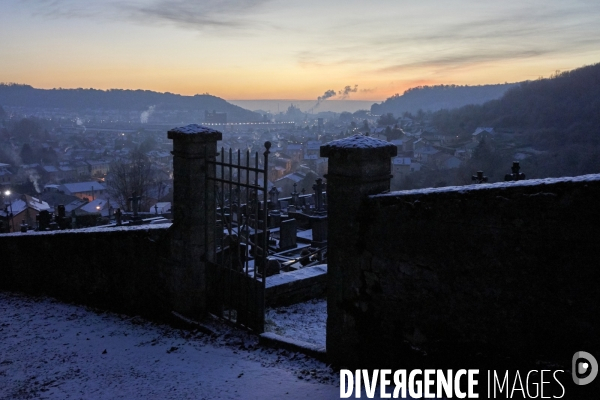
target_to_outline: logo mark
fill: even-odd
[[[572,359],[572,376],[575,384],[580,385],[586,385],[592,382],[596,377],[598,373],[598,362],[591,354],[584,351],[580,351],[575,353]],[[586,377],[580,377],[580,376],[587,375]]]

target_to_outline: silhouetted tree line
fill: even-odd
[[[381,104],[373,104],[371,108],[372,114],[379,115],[387,113],[393,113],[396,115],[401,115],[405,112],[415,113],[419,110],[432,111],[456,108],[470,104],[480,104],[487,101],[500,98],[509,89],[517,85],[516,83],[506,84],[471,86],[448,85],[420,86],[406,90],[402,95],[397,94],[387,99]]]

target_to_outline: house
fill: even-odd
[[[430,146],[424,146],[414,150],[414,155],[417,160],[427,164],[428,161],[430,156],[431,156],[440,152],[436,149]]]
[[[475,148],[478,146],[478,142],[469,142],[465,144],[457,147],[454,155],[460,159],[465,160],[471,158]]]
[[[429,164],[439,169],[451,169],[458,168],[461,163],[460,159],[452,155],[443,152],[439,152],[430,156],[429,157]]]
[[[99,213],[103,217],[109,217],[112,213],[112,207],[109,200],[100,199],[96,199],[78,208],[81,210],[91,214],[94,213]]]
[[[7,221],[10,232],[19,231],[22,223],[35,227],[36,225],[36,217],[39,212],[46,210],[46,211],[50,210],[50,206],[45,202],[35,197],[27,195],[21,195],[15,194],[4,208],[0,210],[0,216]]]
[[[100,183],[93,181],[88,182],[66,183],[59,186],[59,190],[60,190],[66,194],[72,195],[82,199],[94,200],[99,197],[102,198],[106,197],[107,193],[106,187]]]
[[[2,167],[4,166],[8,166],[8,164],[1,164],[0,162],[0,186],[11,186],[13,182],[13,174],[9,171],[7,167]]]
[[[72,167],[69,163],[65,162],[61,162],[58,168],[59,172],[59,176],[61,180],[66,181],[71,181],[76,180],[78,176],[77,169]]]
[[[171,202],[158,202],[153,207],[152,206],[150,211],[155,213],[158,214],[166,214],[171,212]]]
[[[48,166],[40,166],[38,170],[44,179],[45,180],[49,182],[58,182],[60,179],[60,171],[55,167],[51,165],[46,165]]]
[[[106,160],[91,160],[86,162],[89,166],[89,168],[91,176],[95,177],[99,177],[104,176],[109,172],[110,168],[110,162]]]
[[[390,183],[392,190],[396,190],[400,189],[402,182],[406,176],[412,172],[411,167],[412,161],[410,157],[394,157],[392,160],[392,175],[393,177]]]
[[[478,127],[474,132],[472,135],[473,141],[475,141],[480,142],[481,140],[486,139],[490,137],[495,135],[495,132],[493,127]]]
[[[316,159],[320,157],[320,149],[321,145],[322,145],[320,141],[319,141],[312,140],[307,142],[305,152],[304,159],[307,160],[312,159]]]
[[[297,161],[299,162],[303,157],[303,145],[299,144],[288,144],[286,149],[285,150],[286,154],[288,154],[293,161]]]
[[[149,157],[149,158],[157,162],[168,164],[172,162],[172,156],[170,152],[166,151],[163,151],[153,150],[145,154]]]

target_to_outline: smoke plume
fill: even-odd
[[[354,85],[354,87],[347,85],[342,90],[336,91],[331,89],[326,91],[323,95],[318,97],[317,102],[313,108],[317,108],[322,102],[328,99],[340,95],[341,99],[345,99],[349,97],[350,93],[354,93],[358,91],[358,85]]]
[[[142,112],[140,116],[140,122],[143,123],[148,123],[148,120],[151,115],[154,111],[155,107],[155,105],[153,105],[149,107],[148,110]]]
[[[338,93],[341,97],[341,99],[346,99],[349,95],[351,93],[357,92],[358,90],[358,85],[354,85],[353,89],[351,86],[347,85],[344,89],[339,91]]]
[[[336,96],[336,92],[337,91],[329,89],[331,90],[327,90],[323,95],[318,97],[315,107],[318,107],[322,101],[323,101],[331,97],[332,97]]]
[[[40,176],[35,170],[31,169],[27,171],[29,172],[28,173],[29,181],[33,184],[35,189],[38,194],[41,193],[41,190],[39,186],[39,182]]]
[[[77,127],[78,126],[82,126],[83,127],[83,131],[85,134],[86,128],[84,124],[83,126],[83,120],[78,117],[77,117],[75,122],[76,122]]]

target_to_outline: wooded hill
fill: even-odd
[[[510,165],[516,153],[529,154],[520,163],[527,178],[537,178],[573,176],[600,172],[600,63],[561,73],[557,73],[549,78],[523,82],[508,90],[500,99],[487,102],[481,105],[469,105],[453,110],[441,110],[413,117],[441,132],[461,137],[468,143],[477,127],[494,127],[500,138],[481,142],[472,157],[457,170],[435,171],[426,171],[418,176],[410,176],[410,182],[406,183],[405,188],[452,185],[470,183],[470,176],[478,170],[482,170],[489,176],[491,182],[502,180],[504,175],[510,172]]]
[[[431,114],[432,123],[438,130],[458,135],[471,134],[477,126],[489,126],[503,130],[511,130],[530,134],[535,145],[551,148],[569,143],[587,143],[600,144],[600,63],[557,74],[547,79],[523,82],[508,90],[500,99],[487,102],[481,105],[466,106],[455,110],[441,110]]]
[[[142,112],[151,106],[155,106],[159,109],[181,111],[210,111],[227,112],[229,122],[252,122],[261,120],[261,115],[231,104],[221,98],[207,94],[199,94],[192,96],[185,96],[168,92],[163,93],[146,90],[133,90],[111,89],[107,90],[89,89],[37,89],[29,85],[11,84],[0,84],[0,104],[6,106],[34,108],[54,108],[78,111],[89,109],[136,111]]]
[[[428,86],[421,86],[409,89],[401,95],[397,94],[387,99],[380,104],[373,104],[371,108],[371,113],[377,115],[382,115],[388,113],[392,113],[399,117],[406,112],[415,113],[419,110],[428,111],[436,111],[442,109],[452,109],[471,104],[481,104],[487,101],[500,98],[509,89],[519,84],[510,83],[512,84],[503,84],[472,86],[444,85]]]

